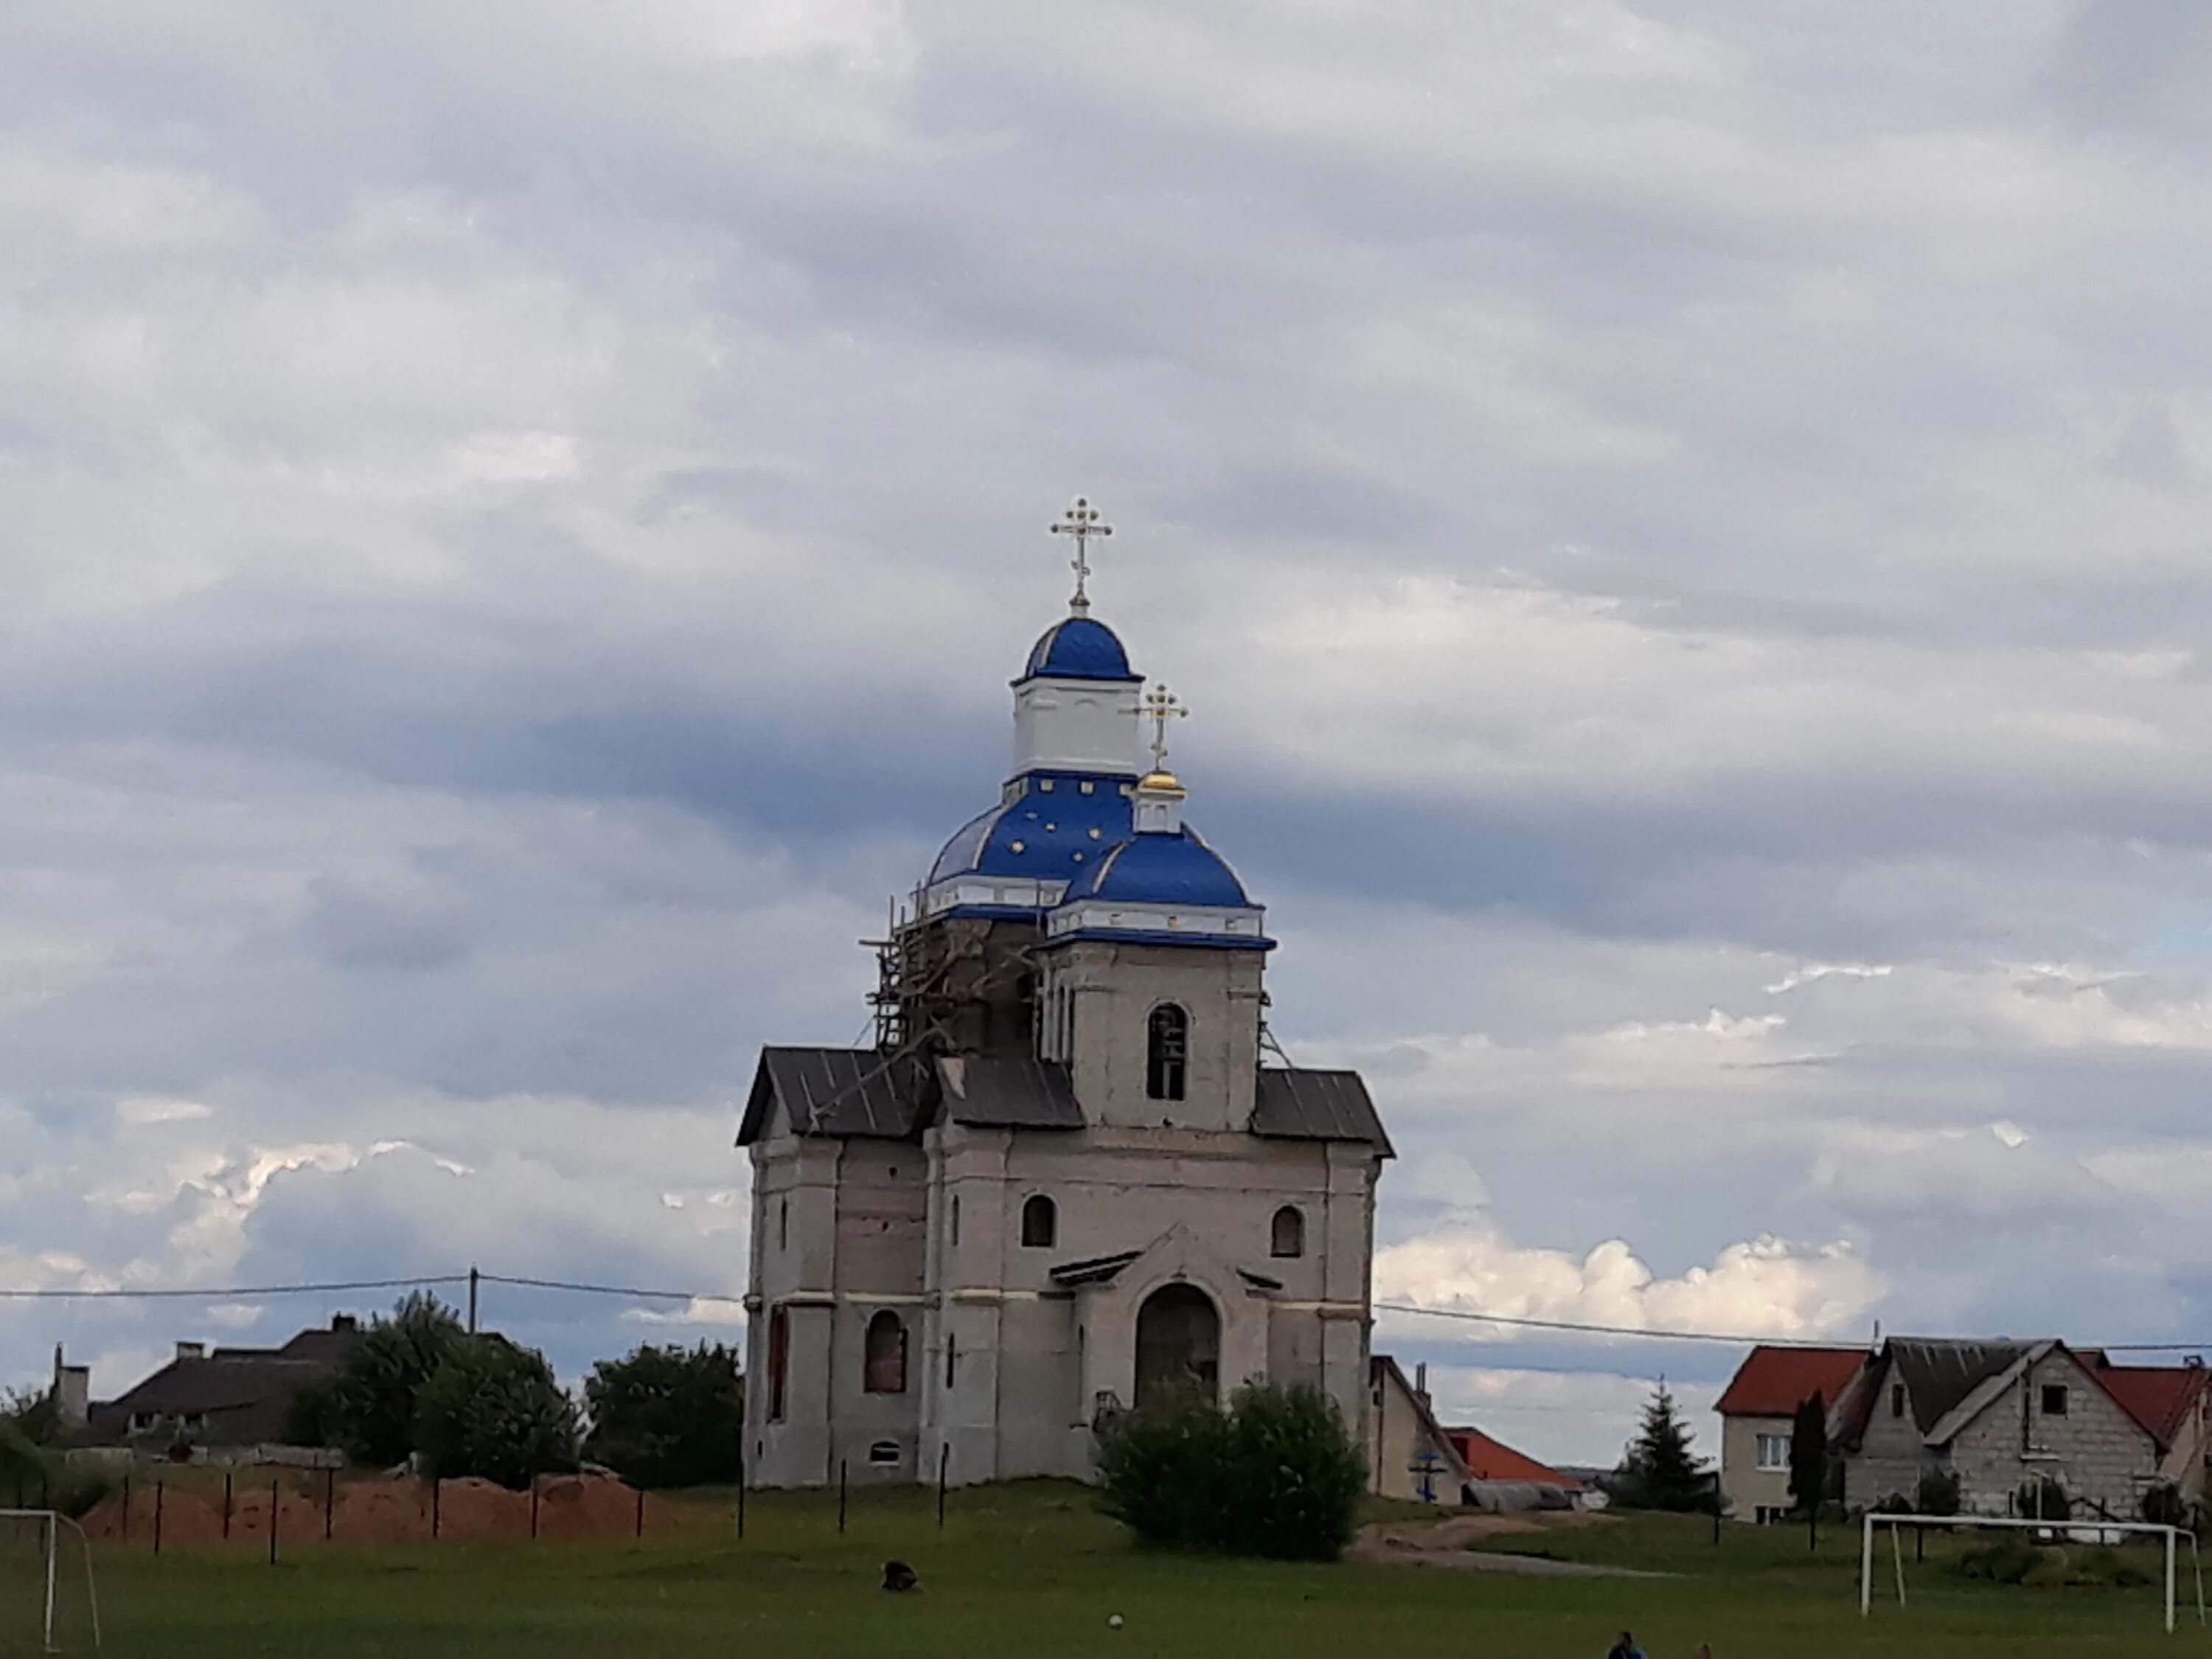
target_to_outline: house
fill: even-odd
[[[1870,1356],[1863,1347],[1804,1347],[1760,1345],[1752,1350],[1714,1406],[1723,1420],[1720,1486],[1727,1514],[1737,1519],[1766,1524],[1790,1513],[1790,1449],[1796,1411],[1805,1400],[1819,1396],[1832,1425],[1841,1423],[1837,1412]]]
[[[1484,1510],[1583,1508],[1589,1491],[1582,1481],[1572,1475],[1548,1467],[1474,1427],[1447,1428],[1445,1433],[1468,1470],[1470,1480],[1470,1501]]]
[[[2055,1481],[2075,1503],[2112,1519],[2137,1519],[2146,1492],[2167,1484],[2192,1501],[2204,1492],[2207,1449],[2212,1446],[2212,1395],[2202,1360],[2171,1367],[2117,1366],[2100,1350],[2075,1350],[2061,1340],[1962,1340],[1892,1338],[1870,1361],[1839,1426],[1847,1494],[1853,1501],[1873,1502],[1893,1494],[1913,1498],[1924,1474],[1942,1473],[1957,1480],[1961,1509],[1981,1515],[2013,1513],[2024,1486]]]
[[[1366,1453],[1370,1492],[1378,1496],[1498,1511],[1582,1508],[1587,1492],[1582,1481],[1528,1457],[1476,1429],[1444,1427],[1437,1419],[1426,1386],[1426,1366],[1418,1364],[1410,1382],[1392,1356],[1377,1354],[1370,1359]]]
[[[333,1375],[359,1335],[354,1316],[335,1315],[329,1327],[303,1330],[277,1348],[213,1347],[198,1341],[179,1341],[172,1361],[112,1401],[90,1402],[85,1414],[85,1437],[97,1443],[236,1448],[284,1442],[293,1403],[301,1388]],[[58,1398],[68,1370],[57,1350]]]
[[[1369,1472],[1369,1491],[1380,1497],[1456,1506],[1466,1501],[1466,1488],[1474,1478],[1447,1431],[1437,1421],[1426,1388],[1425,1365],[1418,1365],[1411,1382],[1392,1357],[1382,1353],[1370,1358],[1364,1453]]]

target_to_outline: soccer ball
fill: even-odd
[[[1109,1629],[1120,1630],[1123,1626],[1124,1621],[1122,1616],[1117,1613],[1109,1616],[1108,1622]]]

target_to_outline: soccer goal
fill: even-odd
[[[2175,1526],[2140,1522],[2117,1522],[2098,1520],[2075,1522],[1967,1516],[1929,1516],[1869,1512],[1863,1516],[1859,1593],[1862,1617],[1871,1614],[1877,1528],[1890,1532],[1899,1606],[1907,1604],[1901,1535],[1905,1528],[1950,1531],[1971,1529],[2027,1530],[2070,1542],[2112,1543],[2128,1535],[2155,1535],[2164,1540],[2163,1595],[2165,1628],[2171,1634],[2176,1628],[2177,1552],[2182,1540],[2186,1540],[2195,1576],[2197,1607],[2201,1625],[2207,1622],[2202,1564],[2194,1534]]]
[[[0,1509],[0,1652],[33,1650],[45,1654],[98,1650],[101,1645],[99,1610],[89,1547],[81,1527],[67,1516],[50,1510]]]

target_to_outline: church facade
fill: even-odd
[[[737,1137],[753,1165],[745,1387],[750,1483],[771,1487],[867,1480],[967,1483],[1029,1476],[1090,1477],[1099,1424],[1172,1388],[1229,1391],[1247,1380],[1310,1384],[1328,1393],[1365,1444],[1375,1191],[1390,1144],[1358,1074],[1266,1064],[1266,916],[1227,863],[1182,818],[1187,792],[1166,765],[1164,728],[1179,707],[1163,688],[1148,696],[1114,631],[1088,615],[1084,550],[1096,518],[1078,503],[1078,590],[1069,614],[1039,639],[1014,683],[1014,763],[995,803],[953,836],[880,944],[876,1042],[862,1050],[771,1046],[762,1052]],[[1139,764],[1146,714],[1155,727],[1150,768]]]

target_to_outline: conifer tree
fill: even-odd
[[[1790,1493],[1794,1507],[1802,1513],[1814,1510],[1826,1499],[1829,1453],[1826,1428],[1826,1411],[1820,1395],[1816,1392],[1796,1407],[1790,1449]]]
[[[1691,1431],[1680,1414],[1673,1395],[1662,1381],[1646,1404],[1637,1437],[1627,1445],[1618,1474],[1616,1500],[1631,1506],[1681,1511],[1705,1510],[1713,1500],[1705,1461],[1692,1453]]]

